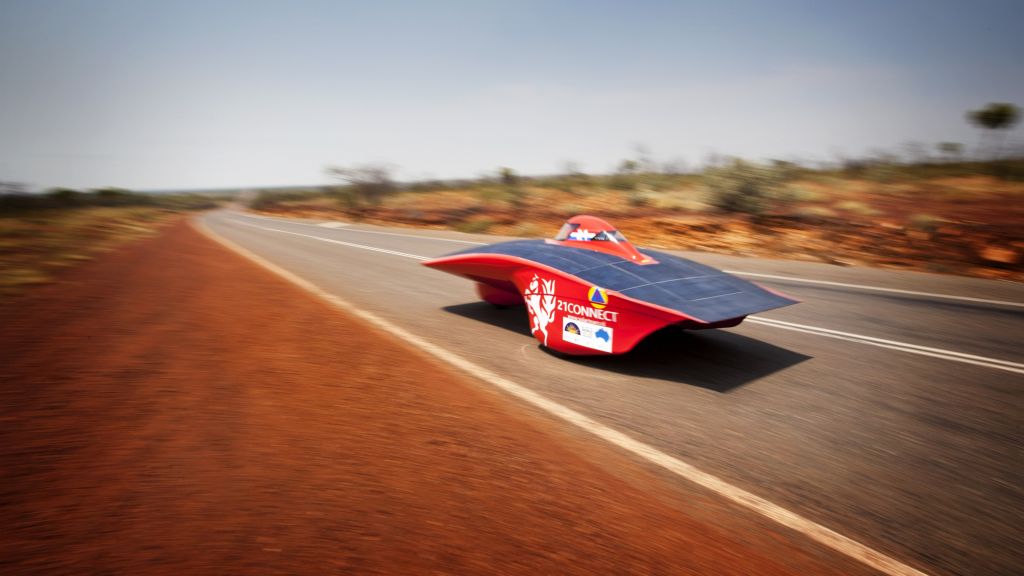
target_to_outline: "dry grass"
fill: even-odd
[[[877,215],[879,212],[866,203],[861,201],[851,200],[842,201],[835,204],[835,209],[861,216],[870,216]]]
[[[837,213],[833,210],[824,206],[805,206],[797,208],[793,211],[793,215],[800,219],[817,221],[816,220],[828,219],[837,217]]]
[[[155,207],[90,207],[86,208],[42,210],[36,212],[0,215],[0,296],[10,296],[21,292],[30,286],[50,282],[59,270],[70,267],[123,243],[153,234],[173,216],[175,212]]]

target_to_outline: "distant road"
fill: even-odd
[[[542,351],[529,333],[523,309],[497,310],[479,301],[470,282],[421,267],[418,261],[497,238],[448,232],[259,217],[219,211],[201,219],[212,232],[436,346],[752,494],[910,566],[935,574],[1010,574],[1024,564],[1024,541],[1020,519],[1024,517],[1024,460],[1020,437],[1024,424],[1024,286],[1010,282],[698,254],[683,255],[737,273],[800,298],[803,303],[752,318],[736,329],[662,336],[624,357],[567,360]]]

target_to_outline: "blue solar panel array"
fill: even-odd
[[[796,303],[795,301],[767,291],[752,283],[699,263],[665,253],[649,250],[641,252],[658,260],[657,264],[640,265],[610,254],[546,243],[542,240],[519,240],[472,248],[452,254],[491,253],[518,257],[545,265],[575,276],[590,284],[613,290],[636,299],[675,310],[710,323],[739,317]]]

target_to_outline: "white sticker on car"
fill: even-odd
[[[577,318],[565,317],[563,321],[562,337],[564,341],[588,348],[611,353],[613,342],[613,328],[595,324]]]

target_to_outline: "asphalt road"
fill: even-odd
[[[686,253],[679,254],[726,270],[790,278],[749,277],[803,300],[801,304],[763,314],[734,329],[659,335],[623,357],[570,359],[544,352],[530,334],[524,309],[495,309],[479,300],[470,282],[420,266],[418,257],[433,257],[499,238],[438,231],[274,219],[218,211],[201,217],[208,229],[312,283],[439,346],[759,496],[918,569],[935,574],[1012,574],[1024,567],[1024,360],[1020,346],[1024,328],[1024,284],[934,275]]]

